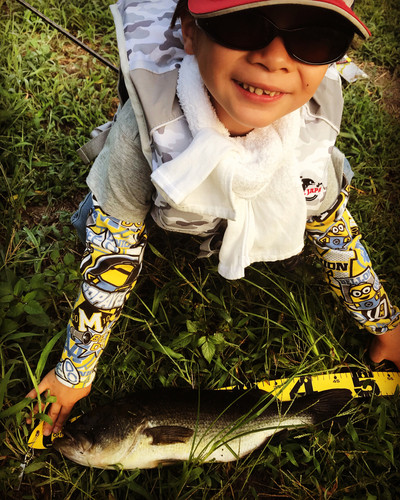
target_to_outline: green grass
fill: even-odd
[[[259,499],[263,498],[365,500],[400,499],[400,425],[398,396],[371,399],[354,408],[345,428],[294,430],[281,445],[268,445],[264,451],[232,464],[187,463],[146,471],[100,471],[82,467],[64,459],[53,450],[37,452],[26,469],[21,489],[17,490],[20,463],[27,450],[27,438],[32,429],[23,422],[31,405],[23,398],[44,373],[57,363],[64,341],[66,324],[79,284],[79,265],[82,248],[68,220],[86,191],[85,180],[88,171],[74,151],[86,142],[90,130],[110,119],[116,107],[116,75],[13,1],[0,1],[1,30],[0,43],[0,202],[3,216],[0,220],[0,354],[1,358],[0,499],[151,499]],[[167,234],[155,228],[150,235],[143,272],[101,359],[97,378],[90,396],[76,405],[74,415],[134,390],[173,385],[216,389],[223,386],[249,384],[266,379],[339,370],[344,365],[358,370],[370,366],[365,351],[370,336],[355,325],[326,286],[318,264],[307,247],[305,264],[289,274],[278,264],[253,266],[242,280],[227,282],[216,272],[217,260],[196,261],[199,241],[186,235]],[[349,207],[358,222],[375,267],[393,301],[400,306],[398,225],[400,209],[400,130],[396,119],[385,111],[389,97],[376,79],[381,69],[396,77],[399,66],[398,38],[400,22],[399,0],[359,0],[355,8],[374,33],[372,39],[351,52],[361,64],[375,63],[373,78],[344,87],[345,105],[342,132],[337,144],[349,159],[356,174]],[[111,15],[106,0],[62,2],[36,0],[33,5],[118,65]]]

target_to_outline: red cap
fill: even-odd
[[[212,17],[217,15],[221,15],[245,9],[275,5],[283,5],[288,4],[311,6],[323,8],[333,11],[343,16],[355,26],[357,32],[367,39],[371,34],[368,29],[354,13],[350,7],[353,3],[353,0],[188,0],[188,4],[189,10],[194,17]]]

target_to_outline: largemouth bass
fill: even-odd
[[[126,469],[143,469],[196,458],[206,462],[210,461],[227,462],[235,460],[266,444],[271,436],[284,429],[315,424],[334,418],[352,396],[348,389],[333,389],[297,398],[290,402],[281,402],[267,393],[258,389],[246,391],[220,391],[167,388],[138,392],[91,411],[66,426],[63,430],[63,437],[55,438],[53,446],[68,458],[82,465],[100,468],[112,468],[114,463]]]

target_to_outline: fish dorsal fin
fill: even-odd
[[[144,434],[149,437],[152,437],[152,445],[168,445],[178,443],[185,443],[191,438],[194,433],[192,429],[186,427],[180,426],[159,426],[157,427],[149,428],[144,431]]]

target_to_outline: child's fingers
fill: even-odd
[[[393,329],[381,335],[375,335],[369,348],[369,357],[374,363],[378,363],[384,360],[390,361],[396,364],[399,371],[400,369],[400,325]]]
[[[45,408],[45,404],[43,403],[41,403],[41,410],[39,410],[39,408],[38,404],[35,404],[32,414],[31,412],[26,419],[26,425],[27,423],[29,425],[32,421],[32,419],[37,413],[42,412]]]
[[[381,362],[384,358],[383,357],[383,350],[378,338],[374,338],[371,343],[368,354],[372,362],[377,363]]]
[[[29,415],[26,420],[26,423],[29,424],[31,423],[34,415],[39,412],[38,405],[39,404],[35,404],[34,409],[33,407],[33,412],[29,414]]]
[[[36,389],[34,388],[24,397],[36,398],[37,394]]]
[[[32,422],[33,415],[34,415],[39,412],[44,410],[45,406],[45,404],[43,403],[41,403],[41,410],[39,410],[39,406],[37,402],[34,406],[32,414],[31,412],[26,420],[26,423],[29,424]],[[37,396],[37,394],[36,389],[32,389],[25,397],[36,398]],[[40,389],[40,384],[39,386],[39,391]],[[42,392],[45,390],[44,388]]]
[[[50,435],[52,432],[61,410],[61,405],[56,402],[50,405],[49,410],[47,414],[51,419],[52,420],[52,424],[50,424],[46,422],[44,424],[43,430],[43,434],[46,436]]]
[[[40,394],[42,394],[45,390],[49,389],[48,385],[43,383],[43,381],[38,385],[39,393]],[[35,388],[33,388],[25,397],[35,398],[39,396],[38,395]]]
[[[57,419],[54,425],[53,432],[56,433],[60,431],[66,422],[70,413],[72,409],[72,406],[71,408],[63,406],[60,411]]]

